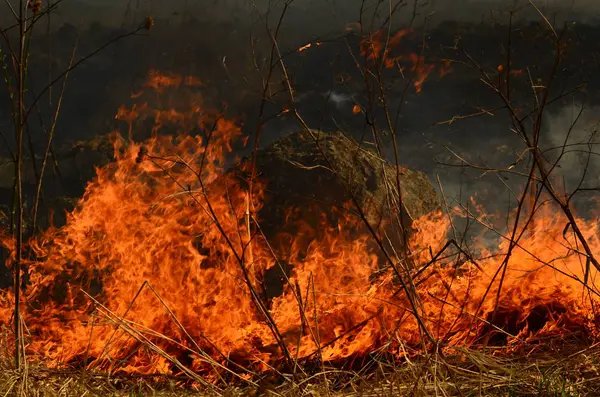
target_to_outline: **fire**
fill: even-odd
[[[190,86],[199,86],[203,84],[194,76],[187,76],[183,77],[178,75],[169,74],[165,74],[160,72],[156,70],[151,70],[149,73],[149,77],[145,85],[156,90],[158,92],[162,92],[165,88],[170,87],[177,87],[181,85]]]
[[[512,350],[539,337],[579,330],[596,338],[597,271],[589,270],[573,236],[565,232],[566,220],[550,208],[534,217],[534,224],[507,257],[511,242],[503,238],[495,247],[475,241],[475,258],[450,250],[432,259],[443,247],[451,226],[449,216],[435,212],[414,221],[407,259],[393,258],[391,263],[372,247],[370,235],[355,235],[360,220],[345,213],[337,226],[328,225],[325,214],[320,232],[301,224],[302,234],[281,236],[287,243],[284,258],[275,257],[250,218],[260,209],[265,192],[259,179],[252,194],[226,171],[226,160],[242,137],[241,126],[212,110],[199,108],[197,100],[176,108],[154,109],[149,104],[152,91],[133,112],[118,111],[130,129],[136,119],[150,119],[155,125],[154,136],[143,143],[134,143],[114,134],[115,162],[100,169],[64,227],[49,230],[28,243],[27,268],[31,281],[23,293],[22,313],[29,332],[27,351],[50,366],[85,365],[100,370],[145,373],[177,373],[191,371],[213,380],[226,369],[242,373],[237,364],[263,371],[285,359],[282,343],[291,358],[337,361],[363,355],[382,347],[399,356],[408,348],[414,353],[436,341],[444,350],[463,345],[498,344]],[[280,258],[294,266],[283,294],[267,305],[260,294],[263,272],[278,264]],[[595,252],[600,246],[600,235],[595,222],[579,219],[579,225]],[[9,291],[3,291],[0,301],[0,319],[9,325],[14,299]],[[14,253],[14,242],[6,237],[0,239],[9,251]],[[149,84],[153,92],[166,90],[166,84]],[[166,127],[178,129],[176,135],[158,134]],[[587,278],[589,289],[581,286]]]
[[[320,46],[323,44],[320,42],[316,42],[312,43],[308,43],[298,48],[297,52],[301,52],[305,51],[310,48],[314,45],[316,46]]]
[[[438,66],[432,63],[428,63],[423,55],[412,52],[407,55],[398,55],[392,56],[391,52],[399,47],[403,39],[415,32],[412,28],[398,30],[394,35],[389,37],[385,31],[380,30],[373,34],[361,42],[361,52],[370,62],[379,62],[389,69],[396,69],[402,73],[407,69],[413,73],[413,85],[417,93],[421,93],[423,84],[429,75],[437,68],[439,77],[442,78],[451,71],[451,61],[445,60]]]
[[[520,76],[524,74],[526,70],[522,69],[511,69],[510,71],[510,75],[516,76]],[[498,65],[497,70],[500,74],[501,73],[504,71],[504,65],[500,64],[501,65]]]

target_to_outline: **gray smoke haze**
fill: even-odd
[[[249,126],[257,112],[258,98],[246,94],[234,80],[251,80],[252,68],[248,58],[250,36],[255,35],[268,42],[261,16],[273,5],[269,20],[274,27],[284,1],[262,0],[64,0],[51,18],[51,26],[57,33],[57,42],[53,44],[57,63],[55,70],[63,69],[77,35],[77,27],[82,24],[85,37],[81,38],[79,55],[88,53],[118,32],[136,26],[149,14],[156,19],[156,27],[148,36],[133,38],[110,48],[75,72],[69,84],[57,140],[77,140],[111,130],[106,120],[112,120],[117,107],[125,101],[151,67],[198,75],[210,85],[220,87],[210,99],[218,103],[223,93],[239,103],[239,113],[250,114]],[[449,119],[454,115],[471,113],[478,106],[493,107],[476,76],[455,73],[440,81],[434,78],[418,96],[413,92],[405,98],[399,131],[400,163],[425,171],[434,181],[439,174],[447,197],[459,197],[463,200],[476,193],[484,201],[496,207],[508,208],[510,193],[499,180],[497,175],[468,171],[463,168],[441,166],[437,163],[458,163],[451,150],[476,163],[507,168],[523,149],[523,144],[510,131],[510,124],[505,114],[496,113],[495,118],[466,119],[450,125],[432,127],[434,123]],[[330,60],[347,50],[343,44],[340,49],[318,51],[292,63],[299,81],[298,98],[312,127],[335,128],[340,125],[356,136],[365,132],[364,120],[352,116],[350,111],[355,100],[362,95],[359,89],[333,87]],[[508,10],[521,9],[516,18],[521,21],[540,21],[541,17],[528,0],[507,1],[487,0],[406,0],[394,15],[392,29],[407,26],[414,14],[417,27],[426,24],[429,33],[446,21],[482,22],[487,27],[508,22]],[[359,20],[362,2],[358,0],[295,0],[288,10],[281,34],[284,51],[317,38],[339,37],[344,34],[347,24]],[[531,0],[551,21],[559,25],[566,21],[576,21],[594,26],[600,21],[600,1],[588,0]],[[572,118],[572,105],[555,105],[545,120],[545,146],[551,147],[563,142]],[[571,188],[579,183],[586,145],[580,145],[563,157],[555,173]],[[570,144],[585,142],[593,128],[594,116],[600,108],[598,103],[586,104],[587,110],[578,121],[569,139]],[[389,2],[376,0],[365,0],[363,12],[366,30],[375,29],[389,14]],[[268,143],[297,128],[294,123],[276,121],[267,125],[263,142]],[[592,156],[585,186],[594,186],[600,173],[600,162]],[[507,185],[516,192],[523,183],[523,179],[505,175]],[[501,54],[504,36],[485,55],[492,62],[490,54]],[[4,4],[0,4],[0,21],[5,27],[10,19]],[[490,40],[475,33],[470,36],[476,48]],[[401,105],[400,95],[391,99],[394,105]],[[223,73],[222,63],[227,63],[230,75]],[[339,67],[353,68],[347,61]],[[328,112],[322,112],[325,104],[329,106]],[[441,41],[436,46],[452,44]],[[549,159],[557,153],[548,152]],[[453,32],[443,32],[451,38]]]
[[[556,163],[555,178],[563,183],[566,191],[572,191],[578,187],[589,189],[600,187],[600,160],[597,156],[600,139],[598,135],[600,124],[600,107],[595,106],[587,107],[581,104],[574,104],[563,108],[556,114],[547,116],[546,145],[548,159],[551,164]]]
[[[442,0],[416,1],[348,0],[297,0],[291,3],[293,17],[308,21],[307,29],[329,25],[337,18],[341,20],[356,18],[363,7],[364,15],[370,15],[376,10],[381,17],[386,17],[390,9],[397,7],[398,18],[406,19],[412,17],[413,12],[422,18],[426,16],[433,22],[444,20],[467,21],[478,21],[485,16],[489,17],[494,13],[522,8],[533,8],[524,14],[532,18],[537,14],[528,0]],[[263,0],[155,0],[143,2],[126,1],[73,0],[67,5],[74,10],[84,10],[88,8],[95,13],[95,17],[100,17],[99,12],[106,14],[107,21],[116,21],[113,11],[120,10],[150,14],[160,17],[170,16],[175,12],[196,12],[208,14],[212,17],[227,19],[231,18],[232,12],[249,13],[256,11],[263,13],[269,9],[280,9],[283,1]],[[533,4],[552,19],[555,13],[564,17],[589,21],[597,20],[600,13],[600,3],[594,0],[534,0]]]
[[[528,0],[419,0],[415,1],[353,0],[296,0],[290,5],[287,20],[298,23],[294,25],[301,35],[321,35],[343,26],[348,22],[357,21],[362,8],[364,20],[369,21],[374,15],[378,19],[387,18],[391,8],[395,9],[393,20],[400,24],[405,24],[414,19],[413,23],[420,25],[427,21],[429,27],[446,20],[461,21],[474,21],[502,19],[509,10],[520,9],[518,19],[539,19],[539,14]],[[59,6],[59,12],[53,17],[55,27],[67,22],[74,24],[97,22],[116,27],[137,21],[148,15],[174,22],[187,17],[208,18],[212,21],[238,21],[241,27],[256,20],[258,15],[270,10],[276,19],[284,1],[264,0],[128,0],[65,0]],[[531,2],[553,22],[560,23],[565,20],[575,20],[587,23],[594,23],[600,20],[600,2],[593,0],[536,0]],[[1,12],[0,21],[10,17],[8,13]],[[198,26],[198,30],[202,33],[202,26]]]

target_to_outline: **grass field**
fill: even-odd
[[[77,369],[50,369],[34,364],[28,364],[23,374],[12,370],[12,360],[6,357],[2,362],[0,376],[0,395],[7,396],[249,396],[463,396],[600,396],[600,349],[596,344],[581,348],[581,343],[553,340],[530,346],[528,353],[496,354],[492,351],[461,350],[455,355],[442,356],[435,354],[413,358],[394,364],[373,360],[358,370],[348,370],[329,368],[310,374],[298,370],[295,381],[291,375],[277,376],[266,375],[261,379],[255,379],[247,384],[231,385],[218,385],[214,390],[198,389],[181,377],[149,377],[126,375],[97,374]]]

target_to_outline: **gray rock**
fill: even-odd
[[[380,158],[374,149],[363,145],[339,132],[300,131],[289,135],[257,153],[256,164],[258,177],[266,181],[265,204],[258,214],[261,229],[277,253],[283,257],[291,239],[304,239],[307,246],[310,241],[320,238],[327,228],[336,227],[342,215],[356,217],[358,221],[352,233],[358,234],[376,232],[387,248],[402,249],[405,240],[400,224],[405,228],[406,236],[410,235],[410,227],[412,220],[439,208],[439,201],[433,184],[424,173],[393,165]],[[265,275],[265,288],[269,297],[278,296],[282,291],[282,273],[277,266]],[[353,204],[357,204],[373,229],[369,230]],[[402,192],[402,206],[398,204],[397,171],[400,176],[400,188]],[[247,179],[248,173],[241,172],[242,167],[235,171],[240,178]],[[283,263],[286,273],[291,272],[291,265]],[[244,162],[248,165],[252,158],[247,158]]]

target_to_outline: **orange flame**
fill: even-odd
[[[187,86],[200,86],[202,83],[194,76],[187,76],[183,77],[178,75],[169,74],[165,74],[156,70],[151,70],[149,73],[148,79],[146,83],[146,87],[150,87],[159,92],[162,92],[165,88],[170,87],[177,87],[183,84]]]
[[[411,28],[401,29],[392,36],[388,37],[385,31],[381,30],[371,35],[366,39],[361,42],[361,52],[370,62],[380,62],[388,69],[396,68],[403,73],[408,65],[409,70],[413,72],[414,76],[413,85],[417,93],[421,93],[423,84],[429,75],[437,68],[440,79],[451,72],[451,62],[446,60],[439,66],[427,62],[424,56],[413,53],[406,55],[402,55],[392,56],[390,53],[399,47],[403,39],[415,31]]]
[[[192,102],[185,108],[152,109],[150,105],[135,107],[138,118],[148,117],[156,123],[155,136],[142,144],[127,142],[114,134],[115,162],[100,169],[64,227],[49,230],[28,244],[32,259],[25,262],[31,279],[23,297],[22,314],[31,335],[28,348],[50,366],[87,365],[96,369],[143,373],[182,372],[167,356],[174,357],[189,369],[210,378],[215,370],[205,357],[209,357],[226,366],[233,362],[264,370],[284,357],[263,313],[256,305],[264,272],[277,264],[269,245],[250,224],[248,211],[259,212],[265,192],[260,180],[251,198],[237,179],[225,172],[225,159],[242,133],[238,124]],[[287,243],[282,259],[295,268],[284,286],[284,293],[272,300],[269,313],[291,355],[303,359],[319,355],[328,362],[366,354],[383,346],[394,354],[403,355],[401,346],[422,347],[424,334],[414,314],[418,314],[429,335],[447,349],[465,344],[492,343],[517,348],[523,340],[579,329],[596,338],[597,271],[588,269],[574,237],[564,232],[566,219],[549,208],[534,218],[533,234],[526,234],[507,260],[509,242],[503,239],[496,247],[478,242],[479,260],[453,252],[431,259],[443,246],[451,225],[448,216],[437,212],[415,220],[409,245],[410,261],[387,261],[370,245],[371,235],[355,235],[361,220],[340,209],[340,224],[331,226],[325,213],[319,231],[301,224],[301,233],[281,236]],[[579,219],[579,225],[595,253],[600,246],[600,235],[596,222]],[[9,290],[0,295],[0,319],[9,325],[14,299]],[[12,253],[9,262],[14,261],[14,241],[4,236],[0,241]],[[176,136],[158,135],[161,128],[168,125],[179,129]],[[411,301],[399,281],[401,277],[417,297]],[[134,113],[119,110],[129,125]],[[591,289],[582,289],[583,279],[587,278]]]
[[[320,46],[323,44],[320,42],[316,42],[314,43],[307,43],[307,44],[302,46],[298,48],[298,52],[302,52],[310,48],[314,45],[316,46]]]
[[[525,69],[510,69],[510,75],[519,76],[523,75],[525,73]],[[504,65],[500,64],[501,65],[498,65],[497,70],[500,74],[501,73],[504,71]]]

